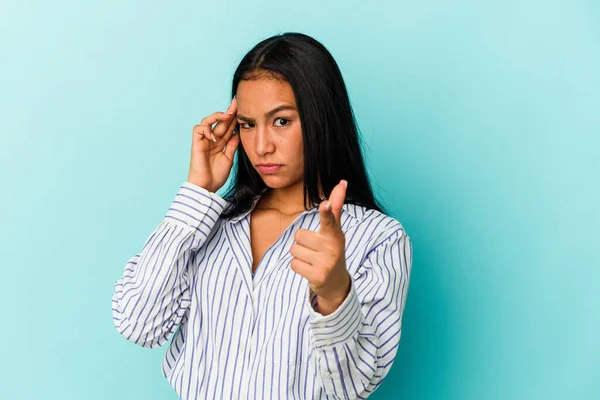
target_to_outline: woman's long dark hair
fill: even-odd
[[[348,181],[345,202],[387,213],[374,197],[363,160],[357,126],[343,78],[336,62],[328,50],[318,41],[308,35],[293,32],[275,35],[260,42],[245,55],[234,73],[231,98],[235,95],[240,80],[259,79],[265,75],[289,82],[294,94],[302,127],[304,160],[304,203],[306,209],[320,203],[319,181],[326,198],[342,178]],[[265,191],[267,186],[252,165],[240,142],[237,151],[237,163],[234,167],[234,183],[222,197],[232,204],[221,214],[225,218],[235,217],[249,210],[253,199]]]

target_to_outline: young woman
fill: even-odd
[[[213,113],[194,126],[188,179],[181,186],[163,220],[146,241],[140,252],[127,261],[123,276],[114,284],[113,315],[116,329],[129,340],[147,348],[159,347],[173,337],[162,364],[162,372],[182,399],[235,398],[355,399],[367,397],[380,385],[392,365],[398,347],[412,261],[412,242],[399,222],[385,213],[374,198],[361,153],[357,128],[341,73],[330,53],[316,40],[301,33],[284,33],[261,41],[243,58],[233,77],[232,101],[226,111]],[[224,185],[235,163],[233,184],[223,197],[215,193]]]

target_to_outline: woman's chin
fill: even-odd
[[[262,175],[263,182],[264,182],[266,186],[272,189],[279,189],[287,187],[294,184],[293,183],[290,179],[282,176],[268,175]]]
[[[268,187],[272,189],[277,189],[285,187],[289,185],[289,181],[288,183],[287,180],[283,180],[280,178],[275,178],[272,176],[263,176],[263,181],[267,187]]]

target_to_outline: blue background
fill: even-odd
[[[279,32],[298,31],[314,36],[329,48],[341,67],[366,145],[365,154],[377,193],[413,238],[414,260],[399,353],[391,372],[372,399],[600,399],[600,257],[599,253],[600,197],[600,4],[596,1],[334,1],[282,1],[174,2],[169,5],[135,1],[106,1],[3,1],[0,6],[0,160],[2,191],[0,198],[2,301],[0,389],[1,399],[176,399],[176,395],[160,373],[160,361],[167,347],[149,351],[124,340],[112,326],[111,301],[114,281],[121,276],[125,263],[162,219],[180,184],[187,179],[192,127],[205,116],[228,106],[231,75],[243,55],[258,41]]]

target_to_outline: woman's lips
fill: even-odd
[[[278,172],[282,165],[259,165],[258,167],[261,173],[266,174],[272,174]]]

